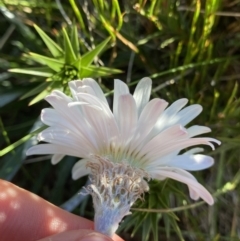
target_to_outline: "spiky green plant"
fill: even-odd
[[[121,70],[93,65],[93,61],[104,51],[111,38],[108,38],[91,50],[82,55],[80,53],[78,33],[76,25],[71,26],[69,35],[64,27],[60,34],[63,38],[59,41],[64,43],[62,47],[52,40],[41,28],[34,24],[34,26],[39,35],[43,40],[52,56],[50,57],[31,52],[24,55],[27,60],[33,60],[44,67],[20,68],[9,69],[9,72],[16,73],[33,75],[34,76],[47,77],[42,83],[21,97],[23,99],[34,95],[38,95],[28,104],[30,105],[34,104],[41,100],[54,89],[65,89],[69,81],[75,79],[80,79],[88,77],[92,77],[96,78],[104,76],[108,76],[114,74],[121,73]]]

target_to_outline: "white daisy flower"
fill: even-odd
[[[198,145],[208,145],[214,150],[213,142],[220,144],[218,140],[206,137],[194,137],[211,131],[208,127],[194,125],[188,128],[184,127],[202,111],[202,107],[197,104],[183,108],[187,103],[188,99],[179,99],[167,108],[168,103],[164,100],[156,98],[149,101],[151,92],[152,80],[144,77],[138,84],[133,95],[130,94],[128,86],[120,80],[115,80],[114,87],[113,112],[111,110],[104,94],[96,81],[89,78],[81,80],[71,81],[69,85],[73,97],[67,96],[59,90],[54,91],[45,99],[54,107],[42,109],[41,120],[49,127],[38,135],[39,140],[49,144],[40,144],[32,147],[27,151],[27,155],[46,154],[53,154],[51,162],[56,165],[65,155],[77,156],[82,159],[75,164],[72,171],[72,176],[75,180],[90,173],[91,184],[86,189],[92,194],[95,211],[95,229],[110,236],[114,233],[123,217],[128,214],[131,206],[148,188],[147,180],[152,179],[163,180],[168,177],[188,185],[191,199],[197,200],[199,197],[211,205],[214,201],[211,195],[188,171],[195,171],[205,169],[213,165],[214,161],[211,157],[197,153],[202,149],[195,148],[182,154],[178,154],[183,149]]]

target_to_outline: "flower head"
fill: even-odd
[[[211,131],[208,127],[198,126],[184,127],[202,111],[202,107],[196,104],[183,108],[188,103],[187,99],[179,99],[167,108],[168,104],[165,100],[156,98],[149,101],[152,81],[148,78],[143,78],[138,84],[133,95],[130,94],[128,86],[120,80],[115,80],[114,87],[113,112],[111,110],[104,94],[95,80],[88,78],[81,81],[70,81],[69,86],[73,97],[67,96],[59,91],[53,91],[46,99],[54,108],[47,108],[42,110],[41,120],[49,127],[40,133],[38,139],[45,142],[49,144],[41,144],[32,147],[28,150],[27,155],[40,154],[53,154],[52,163],[57,164],[65,154],[83,158],[74,165],[72,172],[73,179],[77,179],[89,173],[92,183],[87,189],[93,196],[95,211],[95,225],[100,226],[111,215],[116,219],[120,219],[127,214],[134,201],[149,188],[146,179],[150,178],[160,180],[170,178],[187,184],[191,198],[195,200],[200,197],[209,204],[213,204],[213,199],[211,195],[188,171],[202,170],[211,166],[214,162],[211,157],[197,153],[203,149],[197,148],[179,154],[182,149],[198,145],[209,145],[214,149],[212,142],[220,144],[216,139],[205,137],[194,137]],[[98,229],[110,235],[115,232],[116,228],[102,227]],[[107,213],[103,221],[100,217],[103,212]]]

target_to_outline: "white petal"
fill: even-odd
[[[69,105],[69,107],[73,113],[75,113],[76,116],[74,118],[74,114],[72,117],[78,124],[77,128],[79,137],[80,138],[83,136],[85,138],[86,142],[91,143],[92,149],[93,147],[92,151],[94,152],[99,149],[99,144],[98,133],[99,135],[98,129],[96,129],[90,123],[92,120],[90,116],[96,116],[93,118],[97,121],[98,120],[96,117],[100,111],[99,110],[99,109],[92,108],[92,105],[86,105],[82,106],[74,105]],[[77,113],[79,113],[78,117]]]
[[[84,115],[87,114],[83,112],[83,108],[85,108],[89,114],[92,113],[92,116],[95,110],[88,108],[90,107],[82,106],[71,106],[70,103],[67,103],[67,108],[66,106],[64,106],[66,103],[60,98],[56,96],[48,96],[48,100],[64,118],[66,122],[77,130],[83,136],[89,140],[96,149],[98,146],[99,140],[95,134],[99,134],[98,131],[89,125],[89,120],[86,120],[90,117]],[[100,100],[96,97],[89,94],[81,93],[81,98],[85,101],[90,104],[93,104],[99,106],[104,109],[104,111],[102,115],[104,114],[107,118],[111,117],[110,118],[114,119],[112,113],[107,105],[106,105]],[[95,120],[98,113],[95,112]],[[114,128],[110,128],[111,126],[109,128],[112,132]],[[68,126],[68,129],[73,130],[73,128],[70,129],[70,126]],[[115,130],[117,129],[116,127]]]
[[[71,108],[66,108],[65,115],[67,116],[63,116],[55,110],[50,108],[46,108],[42,110],[41,118],[43,122],[47,125],[52,126],[52,132],[56,131],[57,133],[61,130],[65,132],[71,133],[77,137],[75,138],[82,140],[82,142],[86,143],[90,146],[95,150],[97,148],[97,144],[95,139],[94,138],[94,132],[91,132],[91,129],[87,127],[87,125],[85,119],[83,115],[79,110],[80,109],[75,109],[73,112]],[[49,129],[43,131],[43,134],[45,131],[49,131]],[[80,118],[81,122],[79,124],[79,120]]]
[[[137,111],[136,104],[132,96],[133,95],[128,94],[126,95],[121,95],[119,98],[118,114],[119,114],[118,120],[119,128],[122,138],[123,141],[127,141],[128,138],[132,138],[131,137],[135,130],[137,123]]]
[[[157,99],[152,99],[144,108],[140,115],[136,132],[140,132],[140,136],[145,137],[153,128],[158,118],[162,113],[166,107],[168,103],[164,100],[160,99],[155,98]]]
[[[184,98],[182,98],[172,103],[166,110],[166,112],[165,110],[167,116],[169,117],[173,116],[179,112],[188,102],[188,99]]]
[[[186,170],[193,171],[202,170],[210,167],[214,164],[214,160],[212,157],[204,155],[198,154],[196,155],[179,155],[174,158],[175,159],[170,160],[167,164],[169,166],[181,168]]]
[[[62,92],[58,90],[53,90],[51,94],[51,95],[55,96],[59,96],[60,98],[65,100],[67,102],[71,102],[72,101],[72,97],[71,99],[70,97],[66,95]]]
[[[148,102],[150,98],[152,85],[152,81],[150,78],[146,77],[142,79],[141,79],[137,85],[133,96],[136,102],[138,112],[138,116],[140,116],[141,112]]]
[[[75,97],[78,91],[78,87],[81,86],[82,86],[82,80],[72,80],[74,81],[70,81],[68,84],[72,95],[75,101],[76,100],[78,99]]]
[[[61,145],[75,149],[79,152],[79,155],[83,156],[87,155],[92,152],[92,146],[89,146],[88,143],[84,142],[87,140],[81,138],[81,136],[77,137],[72,133],[68,131],[61,130],[57,130],[52,128],[49,128],[39,133],[38,137],[39,141],[43,141],[58,145]]]
[[[61,96],[54,95],[50,95],[45,98],[46,102],[47,101],[53,106],[55,110],[67,119],[71,118],[71,115],[70,117],[68,112],[67,114],[67,107],[69,102],[63,98],[59,97]]]
[[[210,142],[214,142],[218,144],[220,144],[221,143],[217,140],[212,138],[190,138],[192,139],[188,139],[174,142],[176,141],[170,142],[172,143],[167,142],[161,145],[161,148],[159,148],[155,143],[155,145],[151,147],[149,143],[147,144],[148,146],[148,150],[143,150],[147,152],[146,155],[146,157],[149,161],[149,165],[156,165],[154,164],[159,163],[159,160],[166,155],[170,154],[172,152],[179,151],[185,148],[190,147],[196,145],[209,145],[214,151],[214,145]]]
[[[92,108],[98,110],[103,110],[100,106],[94,105],[86,102],[80,101],[74,101],[76,102],[72,102],[68,104],[68,107],[76,106],[80,106],[87,105]]]
[[[193,189],[188,186],[189,190],[189,194],[191,198],[191,199],[196,200],[197,200],[201,197],[200,196],[197,191],[194,190],[196,189]],[[210,205],[212,205],[211,203]]]
[[[106,104],[99,99],[95,96],[85,93],[81,93],[80,95],[79,93],[79,98],[84,102],[94,106],[95,108],[96,106],[105,111],[107,115],[111,115],[113,116],[112,112],[109,107],[110,106]]]
[[[90,106],[86,105],[81,106],[82,110],[84,114],[84,118],[86,121],[88,125],[86,127],[86,131],[90,130],[93,135],[91,136],[95,138],[95,140],[98,147],[98,148],[102,148],[106,147],[106,149],[110,147],[110,145],[108,145],[119,137],[119,133],[117,124],[115,119],[112,113],[106,105],[102,103],[103,110],[95,109]],[[89,95],[84,97],[85,99],[85,97],[94,98]],[[71,106],[71,108],[76,108],[76,106]]]
[[[110,138],[110,135],[108,129],[106,117],[107,117],[105,113],[102,111],[97,110],[92,108],[88,106],[83,106],[82,109],[83,107],[84,114],[89,124],[89,126],[88,128],[95,132],[96,135],[95,136],[98,146],[98,147],[107,146]]]
[[[177,114],[178,118],[179,118],[178,123],[184,126],[194,119],[197,116],[201,113],[202,109],[203,109],[201,105],[195,104],[193,105],[191,105],[187,107],[182,110]]]
[[[174,168],[163,167],[163,168],[154,171],[152,175],[153,175],[154,178],[158,179],[158,177],[160,178],[167,177],[184,183],[188,185],[190,192],[191,198],[195,200],[199,198],[200,197],[210,205],[212,205],[214,202],[212,195],[199,183],[197,181],[191,174],[185,171],[180,169]]]
[[[69,86],[73,96],[78,97],[78,94],[81,93],[87,93],[95,96],[98,98],[107,105],[108,103],[106,99],[102,90],[99,85],[94,79],[90,78],[85,78],[81,80],[77,80],[71,81],[69,82]],[[75,98],[75,100],[78,100],[78,98]]]
[[[159,99],[153,99],[145,106],[142,112],[138,121],[137,127],[134,135],[129,146],[129,150],[130,152],[134,152],[140,149],[147,143],[149,139],[148,136],[150,132],[153,128],[159,116],[167,106],[167,102],[163,100]]]
[[[75,164],[72,169],[72,176],[73,180],[76,180],[82,177],[91,173],[91,169],[86,167],[86,165],[89,160],[85,159],[82,159],[75,163]]]
[[[93,79],[89,78],[84,78],[83,81],[84,85],[90,86],[93,90],[94,91],[96,96],[103,102],[107,105],[108,105],[108,103],[104,94],[98,83]]]
[[[37,155],[54,154],[61,154],[73,156],[81,157],[78,152],[74,149],[64,146],[52,144],[40,144],[35,146],[34,146],[27,150],[26,155]]]
[[[156,136],[151,140],[142,148],[141,152],[144,153],[148,153],[154,151],[155,149],[159,149],[159,147],[161,147],[160,149],[165,146],[171,146],[172,141],[173,142],[177,142],[180,140],[189,139],[188,133],[187,132],[185,128],[180,125],[175,125],[168,128]]]
[[[72,121],[70,122],[67,120],[59,113],[54,109],[48,108],[46,108],[42,110],[41,115],[41,119],[43,123],[49,126],[53,126],[64,127],[64,129],[68,129],[74,131],[72,132],[77,132],[77,128],[72,123]],[[67,113],[67,110],[66,111]]]
[[[63,159],[65,155],[59,154],[54,154],[51,159],[51,163],[54,165],[58,163]]]
[[[205,126],[204,126],[195,125],[190,127],[186,130],[188,131],[190,137],[196,136],[199,135],[206,133],[211,132],[211,129]]]
[[[99,102],[100,106],[102,109],[102,111],[99,111],[98,109],[98,113],[101,112],[101,115],[104,120],[105,120],[105,124],[107,125],[108,132],[111,134],[110,137],[111,138],[119,136],[119,133],[117,123],[112,112],[109,107],[109,106],[102,102],[98,99],[93,96],[88,96],[85,94],[86,95],[82,95],[82,98],[90,103],[94,104],[97,100]]]
[[[178,124],[180,124],[176,121],[179,119],[175,118],[175,117],[180,110],[187,104],[188,100],[184,98],[183,98],[176,101],[167,108],[159,118],[156,123],[154,128],[153,129],[150,134],[151,137],[153,137],[160,133],[162,131],[173,125]]]
[[[119,103],[118,105],[119,97],[122,95],[129,94],[129,89],[127,85],[123,82],[121,80],[115,79],[114,82],[114,91],[113,108],[113,113],[117,121],[118,117],[118,107]]]
[[[78,94],[82,93],[86,93],[91,95],[95,95],[95,93],[93,89],[89,86],[87,85],[82,85],[84,86],[80,86],[77,88],[77,92],[76,96],[78,96]]]

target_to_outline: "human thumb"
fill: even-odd
[[[113,241],[112,239],[100,233],[98,233],[92,230],[83,229],[81,230],[75,230],[63,232],[55,235],[46,237],[37,241],[50,241],[48,240],[55,241]]]

